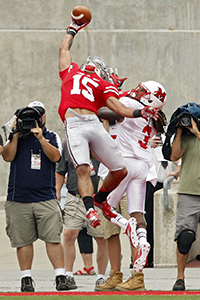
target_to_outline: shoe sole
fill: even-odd
[[[124,288],[116,287],[116,290],[119,291],[144,291],[147,289],[143,288],[129,289]]]
[[[138,251],[138,252],[142,252],[141,253],[141,254],[139,253],[139,257],[137,259],[137,253],[136,256],[135,261],[133,263],[133,268],[134,272],[141,272],[143,269],[146,263],[148,254],[150,250],[150,245],[148,242],[147,244],[141,245],[141,246]]]
[[[111,288],[109,289],[110,288],[107,289],[95,288],[95,291],[116,291],[116,288],[112,288],[111,290]]]

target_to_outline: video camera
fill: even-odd
[[[15,114],[17,118],[17,129],[19,133],[20,131],[20,137],[24,137],[28,136],[31,132],[31,129],[36,127],[36,120],[37,122],[39,127],[42,128],[44,124],[42,122],[41,118],[45,111],[42,107],[26,107],[24,108],[18,109],[15,113]]]
[[[178,126],[182,128],[185,127],[192,127],[191,119],[192,115],[184,114],[179,118]]]

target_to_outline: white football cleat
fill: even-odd
[[[133,270],[135,273],[140,272],[142,271],[146,264],[147,259],[150,249],[150,245],[147,241],[145,244],[140,245],[140,246],[137,253],[135,258],[133,262]]]
[[[137,220],[133,217],[128,220],[127,225],[125,231],[125,232],[129,238],[132,246],[135,248],[138,248],[140,243],[139,244],[139,239],[137,234],[136,232],[137,224]]]
[[[97,211],[92,208],[90,208],[87,212],[86,217],[89,221],[91,226],[95,228],[100,225],[100,218],[97,214]]]

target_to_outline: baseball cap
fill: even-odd
[[[32,101],[34,102],[30,102],[28,105],[28,107],[33,107],[40,111],[41,117],[45,112],[45,107],[43,103],[39,101]]]
[[[45,110],[44,104],[42,102],[36,101],[32,101],[34,102],[30,102],[28,105],[28,107],[41,107]]]

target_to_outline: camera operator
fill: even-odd
[[[200,115],[200,107],[195,105],[195,116],[190,115],[189,119],[192,122],[186,126],[182,117],[178,123],[174,140],[171,149],[171,154],[170,159],[174,161],[182,158],[178,195],[177,214],[176,225],[175,240],[177,244],[177,264],[178,266],[177,279],[173,287],[174,292],[175,291],[185,290],[184,273],[190,250],[192,243],[195,241],[197,228],[200,217],[200,170],[199,166],[200,156],[200,132],[198,128],[198,119],[196,116]],[[189,130],[190,134],[185,134],[185,129]]]
[[[48,130],[45,126],[46,117],[43,103],[36,101],[31,103],[23,110],[22,117],[26,120],[20,129],[20,113],[17,113],[10,139],[5,146],[3,152],[3,159],[8,162],[11,162],[8,189],[7,200],[5,204],[6,220],[7,224],[6,231],[10,239],[11,246],[16,248],[17,252],[17,256],[21,272],[21,292],[34,292],[33,281],[31,275],[31,270],[33,258],[33,243],[39,238],[45,242],[47,254],[55,270],[56,284],[56,290],[68,290],[65,273],[63,250],[61,243],[61,235],[63,223],[60,208],[56,197],[55,182],[55,162],[60,160],[62,148],[61,141],[57,133]],[[33,123],[35,117],[35,129]],[[36,112],[35,116],[33,112]]]

